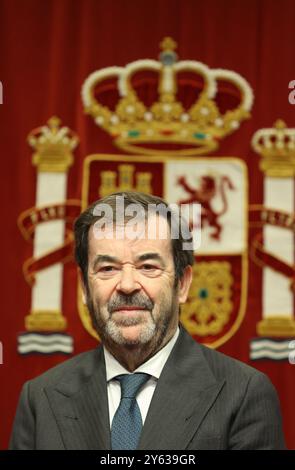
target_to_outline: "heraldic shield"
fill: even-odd
[[[248,270],[247,240],[248,228],[248,191],[247,168],[241,159],[229,157],[184,157],[156,156],[152,157],[116,155],[91,155],[84,160],[82,198],[82,209],[86,209],[93,202],[114,192],[132,190],[160,196],[170,204],[190,204],[197,203],[201,205],[201,237],[200,246],[194,251],[195,261],[193,268],[193,279],[187,302],[181,309],[180,321],[195,339],[213,348],[220,346],[232,337],[238,329],[244,317],[246,306]],[[81,288],[79,285],[77,294],[79,315],[84,326],[91,335],[97,338],[97,334],[93,328],[87,307],[82,303]]]

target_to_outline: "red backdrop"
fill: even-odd
[[[259,127],[270,127],[278,117],[283,118],[290,127],[294,127],[294,108],[288,102],[288,82],[295,78],[294,60],[295,54],[295,4],[293,0],[250,0],[246,2],[214,0],[150,0],[146,1],[130,0],[55,0],[49,1],[27,0],[0,0],[0,79],[3,85],[4,101],[0,108],[1,204],[1,244],[2,248],[0,341],[4,344],[4,364],[0,366],[0,448],[6,448],[19,392],[24,381],[37,375],[65,358],[61,355],[20,357],[17,352],[17,333],[24,330],[24,317],[30,310],[31,292],[22,275],[22,262],[32,254],[32,248],[22,238],[16,226],[17,215],[35,204],[36,171],[31,162],[31,150],[26,142],[27,134],[34,128],[45,123],[52,114],[57,114],[65,124],[78,133],[81,142],[75,154],[75,164],[69,171],[68,198],[81,198],[82,158],[91,153],[120,153],[113,146],[110,138],[96,126],[91,118],[84,115],[80,97],[81,85],[90,72],[106,66],[122,65],[140,58],[157,58],[160,42],[164,36],[172,36],[178,44],[178,54],[181,59],[194,59],[205,63],[214,68],[224,68],[236,71],[246,78],[254,89],[255,99],[251,120],[244,123],[238,133],[226,138],[215,155],[244,157],[250,172],[250,203],[262,203],[262,175],[258,168],[258,157],[250,150],[250,141],[253,134]],[[246,316],[238,333],[219,350],[249,363],[249,338],[256,336],[255,325],[261,318],[261,270],[250,262],[250,282]],[[278,390],[282,404],[285,431],[289,447],[295,448],[295,423],[292,399],[295,389],[295,368],[287,362],[261,361],[253,365],[268,374]],[[75,302],[67,303],[69,330],[75,337],[75,354],[92,347],[96,343],[81,326]],[[71,291],[71,285],[77,283],[74,263],[65,266],[64,299]]]

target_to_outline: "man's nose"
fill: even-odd
[[[126,294],[129,294],[137,290],[140,290],[140,285],[137,280],[137,274],[136,269],[132,266],[124,266],[121,271],[119,283],[117,285],[117,290],[118,290]]]

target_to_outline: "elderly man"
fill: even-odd
[[[186,301],[192,278],[193,251],[185,246],[183,233],[188,231],[179,230],[179,236],[174,236],[178,222],[184,223],[180,215],[167,210],[167,204],[160,198],[135,192],[113,193],[95,203],[79,216],[75,224],[76,258],[79,268],[84,299],[101,342],[97,349],[80,354],[25,384],[20,398],[10,445],[11,449],[171,449],[284,449],[284,443],[278,399],[275,390],[266,376],[251,367],[195,342],[179,323],[180,305]],[[124,215],[118,214],[116,201],[123,198]],[[131,218],[134,207],[140,209],[141,217]],[[151,206],[163,209],[149,212]]]

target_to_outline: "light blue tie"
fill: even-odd
[[[120,381],[121,389],[121,401],[112,421],[111,436],[112,450],[132,450],[136,449],[139,441],[142,428],[142,419],[139,407],[136,400],[136,396],[141,388],[146,383],[150,376],[149,374],[139,373],[132,374],[125,374],[117,376],[116,379]]]

